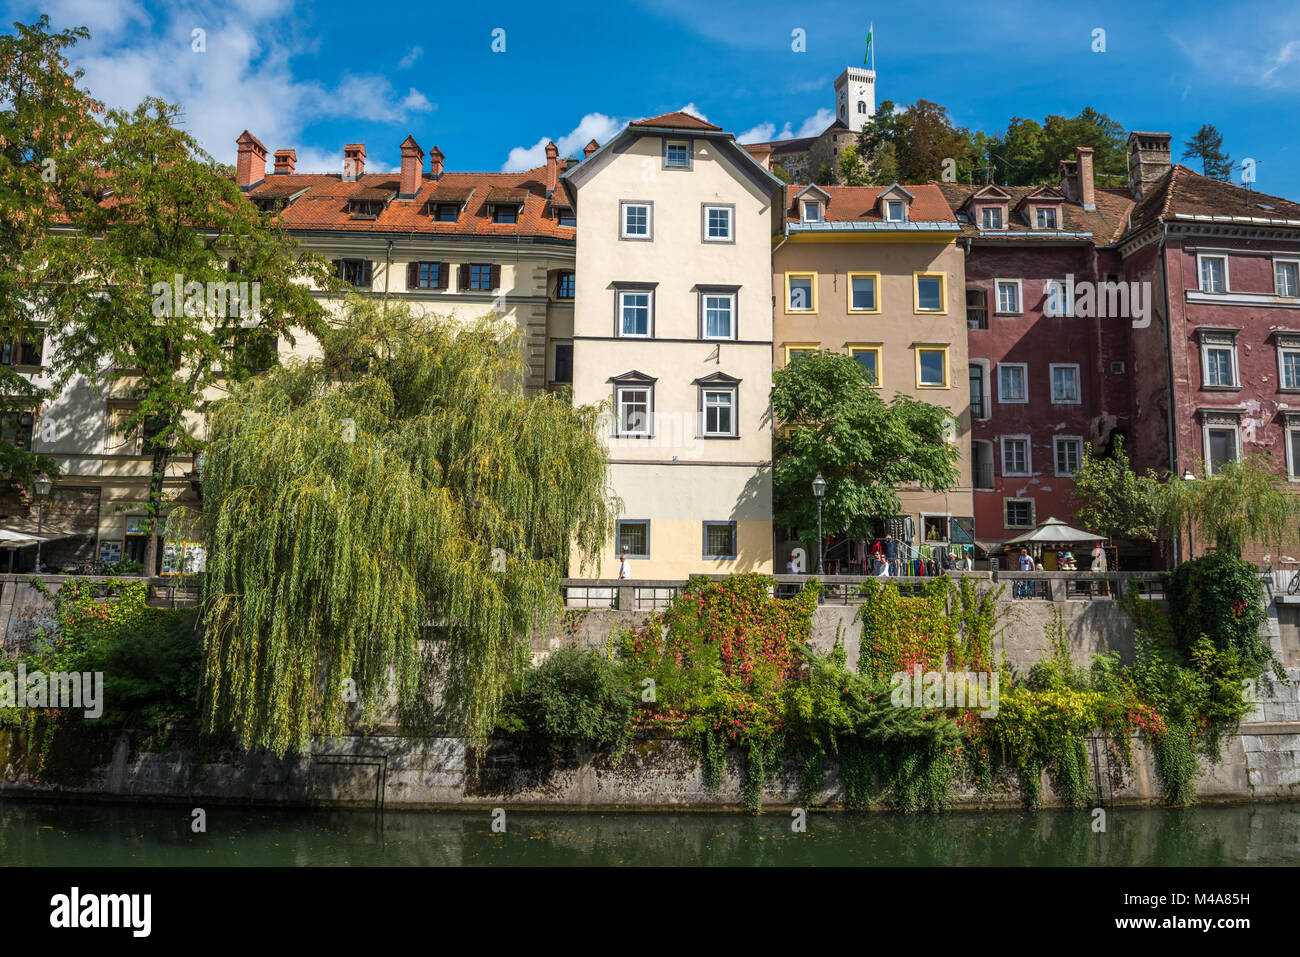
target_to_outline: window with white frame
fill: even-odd
[[[899,200],[886,200],[886,220],[893,222],[903,222],[905,219],[905,205],[903,201]]]
[[[618,435],[632,437],[647,437],[651,435],[651,418],[653,406],[653,386],[638,383],[634,385],[616,385],[617,423]]]
[[[1223,293],[1227,291],[1227,256],[1217,255],[1198,254],[1199,289],[1203,292]]]
[[[1300,413],[1287,413],[1285,417],[1285,427],[1288,477],[1294,480],[1300,480]]]
[[[736,295],[734,291],[701,291],[701,311],[702,323],[701,334],[703,339],[734,339],[736,335],[735,313]]]
[[[703,209],[704,222],[703,239],[707,242],[733,242],[732,220],[733,207],[724,205],[706,205]]]
[[[1080,402],[1079,368],[1078,364],[1050,364],[1051,378],[1051,401],[1055,404],[1075,404]]]
[[[1211,413],[1203,413],[1203,423],[1204,459],[1209,473],[1213,474],[1229,462],[1239,461],[1241,457],[1240,424],[1239,417],[1230,413]]]
[[[1279,375],[1279,388],[1288,391],[1300,391],[1300,334],[1289,334],[1280,332],[1275,334],[1278,355]]]
[[[1002,228],[1002,209],[999,207],[986,207],[981,210],[981,228],[988,230]]]
[[[664,163],[667,168],[674,169],[689,169],[691,165],[690,143],[685,141],[667,141],[665,145]]]
[[[653,292],[649,290],[619,290],[618,295],[619,316],[618,333],[620,337],[639,338],[651,338],[653,303]]]
[[[1068,317],[1073,315],[1073,305],[1068,296],[1068,288],[1065,282],[1061,280],[1048,280],[1045,284],[1044,292],[1045,296],[1045,311],[1048,316],[1057,317]]]
[[[859,312],[873,312],[878,311],[877,293],[878,274],[854,274],[849,275],[850,287],[850,311]]]
[[[1010,436],[1002,438],[1003,474],[1007,476],[1024,476],[1030,474],[1031,463],[1030,440],[1028,436]]]
[[[1057,228],[1057,217],[1055,208],[1043,208],[1041,207],[1036,210],[1036,226],[1040,229],[1053,229]]]
[[[1027,365],[1023,363],[999,363],[998,368],[998,399],[999,403],[1022,404],[1027,403]]]
[[[996,280],[996,288],[997,310],[998,314],[1018,314],[1022,313],[1021,304],[1021,285],[1020,280]]]
[[[620,204],[620,237],[624,239],[650,239],[652,235],[653,213],[653,204],[646,202],[625,202]]]
[[[1300,260],[1274,260],[1275,295],[1285,297],[1300,297]]]
[[[1234,331],[1202,330],[1199,334],[1202,358],[1204,386],[1208,388],[1234,389],[1239,387],[1238,379],[1236,337]]]
[[[804,200],[802,203],[802,221],[805,223],[818,223],[822,222],[822,206],[819,200]]]
[[[1054,441],[1055,475],[1062,477],[1071,477],[1077,472],[1081,461],[1082,441],[1080,437],[1055,436]]]
[[[1004,528],[1034,528],[1035,507],[1033,499],[1004,499]]]
[[[726,388],[702,388],[701,393],[702,419],[702,435],[712,437],[730,437],[736,434],[736,420],[735,416],[736,392],[734,387]]]

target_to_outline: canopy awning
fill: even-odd
[[[1030,544],[1066,544],[1071,543],[1104,541],[1105,537],[1076,529],[1053,517],[1050,517],[1036,528],[1006,541],[1004,545]]]
[[[39,533],[0,528],[0,549],[14,549],[36,544],[39,542],[44,543],[65,538],[73,537],[73,533],[57,532],[43,532]]]

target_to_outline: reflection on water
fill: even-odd
[[[1266,804],[1176,809],[1119,808],[1107,810],[1106,833],[1094,833],[1090,812],[956,812],[940,815],[817,813],[808,816],[806,833],[792,833],[790,816],[776,811],[760,816],[682,811],[632,812],[553,812],[507,811],[506,833],[492,833],[491,811],[369,811],[207,808],[206,833],[192,833],[189,806],[45,803],[0,800],[0,865],[617,865],[1211,865],[1300,865],[1300,804]]]

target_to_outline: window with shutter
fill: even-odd
[[[458,289],[462,291],[469,289],[470,285],[470,264],[461,264],[459,268]]]
[[[495,263],[491,268],[491,283],[490,288],[493,290],[498,290],[501,285],[501,266]]]

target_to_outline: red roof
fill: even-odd
[[[680,111],[676,111],[655,117],[634,121],[628,125],[638,127],[664,127],[701,130],[721,131],[721,127],[709,123],[696,116]]]
[[[829,186],[817,187],[829,195],[823,213],[824,220],[830,222],[884,222],[877,201],[881,194],[890,190],[892,186]],[[941,190],[935,185],[908,185],[901,187],[914,196],[908,214],[908,220],[912,222],[955,222],[955,217]],[[800,222],[800,213],[794,198],[807,185],[790,185],[786,187],[787,201],[787,216],[790,222]]]
[[[559,225],[546,196],[546,168],[541,167],[516,173],[445,173],[436,181],[424,172],[418,193],[411,199],[393,199],[375,219],[354,220],[347,206],[350,199],[373,196],[378,188],[391,196],[396,184],[393,173],[363,174],[354,182],[344,182],[339,174],[271,174],[244,195],[252,199],[278,197],[303,189],[307,190],[277,215],[287,229],[374,232],[398,231],[431,234],[495,236],[524,236],[575,239],[575,227]],[[508,200],[521,203],[516,224],[492,223],[490,205]],[[469,199],[457,222],[435,222],[428,203],[464,203]]]

